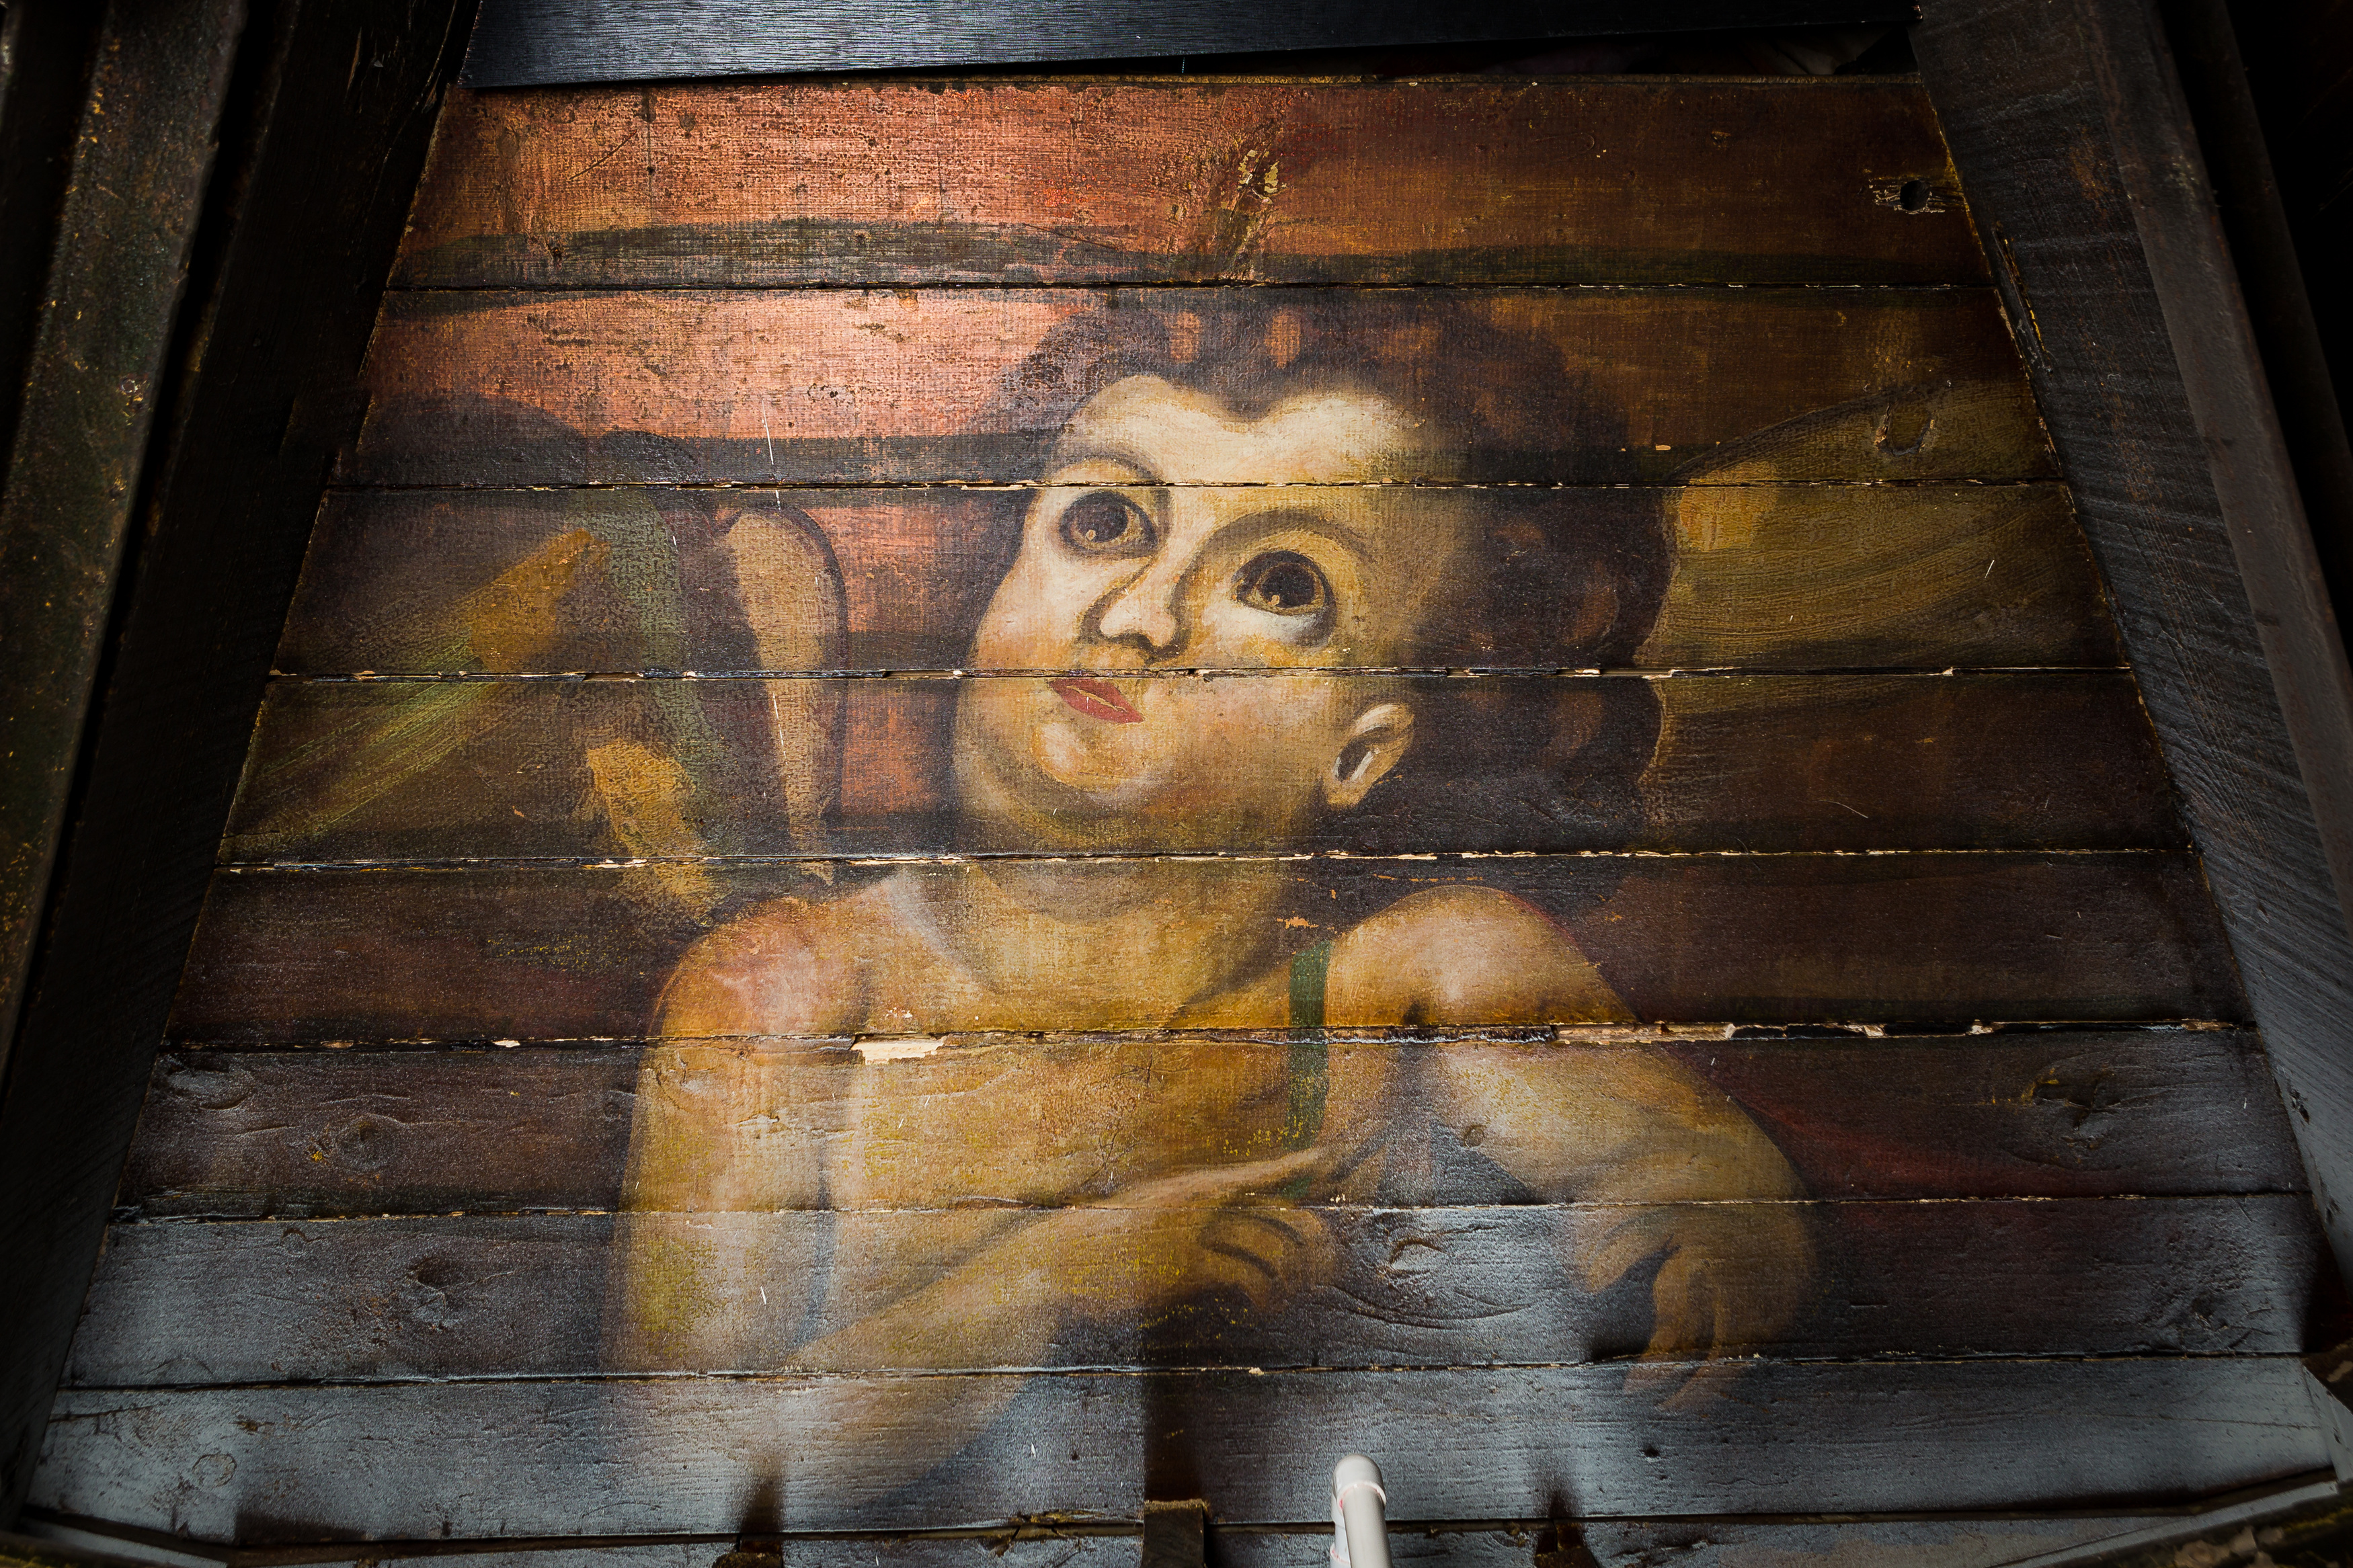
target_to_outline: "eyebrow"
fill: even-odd
[[[1140,485],[1165,486],[1168,483],[1151,465],[1133,451],[1117,445],[1092,444],[1073,450],[1058,446],[1049,452],[1046,484],[1069,483],[1051,479],[1050,475],[1063,468],[1088,462],[1105,461],[1119,464],[1140,477],[1133,482]]]
[[[1081,448],[1069,454],[1054,453],[1042,485],[1066,489],[1237,489],[1258,488],[1241,485],[1182,485],[1162,479],[1145,461],[1114,444]],[[1378,553],[1371,536],[1321,511],[1291,503],[1244,513],[1214,530],[1220,533],[1242,524],[1274,521],[1273,527],[1294,526],[1324,535],[1356,555],[1360,561],[1370,561]],[[1092,480],[1073,482],[1050,477],[1062,468],[1093,461],[1116,462],[1139,477],[1132,481]],[[1345,489],[1358,488],[1345,485],[1300,486],[1294,488]]]
[[[1283,526],[1293,526],[1325,535],[1352,552],[1362,561],[1370,561],[1377,552],[1370,538],[1356,529],[1317,511],[1294,506],[1282,506],[1242,515],[1215,531],[1219,533],[1246,523],[1263,524],[1263,531],[1274,531]]]

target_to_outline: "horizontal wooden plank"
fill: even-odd
[[[1680,1568],[1756,1568],[1760,1559],[1777,1568],[1835,1568],[1867,1552],[1934,1568],[1993,1568],[2164,1522],[2170,1516],[2070,1513],[1967,1519],[1869,1519],[1549,1521],[1535,1518],[1519,1525],[1398,1527],[1388,1534],[1392,1560],[1419,1568],[1525,1568],[1534,1549],[1552,1550],[1564,1540],[1591,1554],[1598,1568],[1652,1568],[1666,1552]],[[769,1561],[786,1552],[797,1568],[1127,1568],[1138,1551],[1134,1522],[1107,1518],[949,1533],[754,1538],[745,1544]],[[370,1560],[391,1568],[704,1568],[738,1543],[730,1533],[701,1538],[589,1542],[573,1547],[534,1542],[451,1552],[448,1544],[373,1544]],[[1206,1531],[1208,1561],[1215,1568],[1289,1568],[1329,1545],[1330,1526],[1224,1526],[1212,1522]]]
[[[1207,382],[1225,402],[1272,401],[1319,375],[1371,386],[1439,434],[1410,449],[1378,447],[1384,479],[1626,482],[1689,474],[1720,447],[1777,426],[1775,478],[1821,481],[2044,478],[2056,473],[1991,289],[1369,290],[1153,288],[1145,289],[508,292],[389,294],[370,351],[367,421],[340,478],[355,484],[462,486],[602,482],[1018,482],[1042,479],[1042,444],[1105,383],[1145,374]],[[1162,483],[1227,482],[1217,455],[1198,453],[1155,470]],[[1328,479],[1285,459],[1250,480]]]
[[[1954,1044],[1954,1060],[1931,1069],[1909,1065],[1883,1044],[1808,1041],[1800,1052],[1738,1049],[1738,1043],[1677,1046],[1673,1054],[1757,1119],[1792,1160],[1809,1190],[1821,1195],[2064,1194],[2300,1190],[2305,1174],[2254,1037],[2224,1030],[2154,1030],[2125,1036],[2057,1029],[2009,1037],[1973,1036]]]
[[[1641,842],[1666,849],[1999,848],[2168,847],[2184,842],[2173,819],[2162,768],[2128,675],[1709,678],[1651,682],[1662,710],[1661,737],[1641,784],[1650,819]]]
[[[1328,1454],[1344,1445],[1378,1455],[1399,1520],[2002,1509],[2164,1501],[2300,1474],[2327,1464],[2294,1357],[1755,1366],[1721,1395],[1669,1406],[1616,1365],[1480,1372],[1360,1372],[621,1382],[69,1391],[59,1396],[30,1501],[48,1509],[252,1546],[276,1541],[932,1526],[1083,1509],[1135,1517],[1147,1487],[1182,1476],[1230,1522],[1328,1518]],[[913,1487],[906,1484],[978,1426],[988,1431]]]
[[[2094,575],[2078,569],[2087,560],[2063,489],[2057,486],[1844,488],[1745,482],[1681,486],[1665,499],[1674,567],[1657,621],[1631,662],[1645,668],[1862,668],[2096,665],[2116,662],[2115,632]],[[1736,460],[1719,470],[1723,478],[1762,477],[1790,460],[1761,457],[1755,468]],[[1778,443],[1759,437],[1746,446],[1760,451]]]
[[[2105,1541],[2136,1530],[2183,1521],[2166,1516],[2068,1512],[1931,1519],[1893,1518],[1531,1521],[1516,1529],[1398,1530],[1389,1535],[1393,1559],[1450,1568],[1521,1568],[1535,1552],[1589,1555],[1597,1568],[1653,1568],[1668,1561],[1682,1568],[1843,1568],[1852,1563],[1901,1564],[1907,1568],[2006,1568],[2041,1555]],[[1209,1561],[1219,1568],[1290,1568],[1306,1543],[1266,1529],[1212,1529]],[[1095,1541],[1093,1555],[1077,1559],[1091,1568],[1106,1558],[1101,1548],[1127,1542]]]
[[[312,1215],[616,1206],[633,1115],[638,1049],[590,1046],[467,1052],[250,1054],[223,1050],[174,1051],[160,1057],[117,1201],[144,1215]]]
[[[2157,1196],[2302,1191],[2304,1176],[2264,1060],[2252,1037],[2232,1030],[2052,1031],[1952,1037],[1672,1040],[1659,1047],[1728,1094],[1772,1136],[1808,1191],[1825,1198]],[[636,1046],[583,1045],[546,1047],[373,1051],[175,1050],[160,1059],[117,1200],[127,1215],[253,1217],[616,1208],[635,1107],[640,1051]],[[1470,1161],[1432,1170],[1428,1202],[1466,1205],[1507,1196]],[[949,1040],[948,1053],[981,1047],[1051,1056],[1048,1046],[986,1038]],[[1240,1037],[1223,1047],[1232,1054],[1287,1055],[1288,1043]],[[1146,1060],[1155,1037],[1094,1042]],[[1375,1038],[1332,1045],[1334,1053],[1399,1047]],[[1581,1052],[1630,1047],[1571,1040],[1548,1048]],[[913,1083],[904,1061],[882,1065]]]
[[[1421,739],[1359,807],[1324,820],[1302,842],[1362,854],[1434,850],[2061,848],[2179,847],[2164,773],[2128,674],[1696,678],[1648,681],[1602,678],[1408,679],[1359,675],[1124,679],[1136,710],[1165,726],[1224,724],[1333,692],[1351,709],[1408,701]],[[221,853],[229,861],[327,862],[748,853],[948,854],[965,845],[950,778],[959,705],[1021,717],[1039,729],[1102,724],[1071,712],[1040,677],[275,684],[266,703]],[[1215,821],[1090,823],[1065,810],[1064,829],[1038,850],[1078,841],[1121,853],[1254,847],[1248,824],[1214,847]],[[818,714],[839,714],[840,753],[818,758],[833,798],[822,833],[793,786]],[[1590,727],[1597,711],[1615,721],[1565,763],[1529,743]],[[1639,774],[1641,798],[1593,799],[1596,779]]]
[[[943,910],[976,908],[971,898],[1040,898],[1058,908],[1125,907],[1147,925],[1101,931],[1107,957],[1167,923],[1173,911],[1237,973],[1263,953],[1268,975],[1320,931],[1342,931],[1409,894],[1450,888],[1498,889],[1561,921],[1634,1017],[1745,1022],[2234,1018],[2242,1004],[2192,859],[2158,852],[2036,856],[1970,852],[1936,854],[1262,860],[1000,862],[902,868],[885,900],[914,896]],[[228,872],[216,878],[175,1007],[175,1037],[217,1042],[627,1037],[643,1033],[660,985],[688,943],[755,900],[849,894],[881,874],[810,863],[681,862],[635,866]],[[1157,1027],[1171,1022],[1125,993],[1096,994],[1081,973],[1036,973],[1008,993],[958,987],[869,994],[863,1031],[923,1034],[961,1030]],[[1273,978],[1219,1002],[1219,1024],[1282,1027],[1286,991]],[[1602,1022],[1621,1010],[1597,995],[1579,1017],[1490,1022]],[[1334,1026],[1405,1021],[1331,1014]]]
[[[396,287],[613,287],[1190,281],[1379,283],[1982,282],[1986,272],[1924,93],[1909,80],[1711,81],[1556,79],[1535,82],[1012,81],[737,84],[452,95],[395,277]]]
[[[563,1215],[119,1225],[111,1230],[75,1341],[66,1386],[162,1387],[195,1384],[592,1374],[615,1365],[624,1311],[607,1301],[607,1268],[618,1237],[671,1235],[745,1263],[690,1310],[737,1348],[734,1363],[691,1365],[702,1374],[791,1369],[798,1343],[850,1325],[858,1307],[909,1290],[905,1258],[959,1258],[1004,1215],[969,1209],[839,1215]],[[1783,1359],[2067,1354],[2300,1352],[2317,1256],[2317,1222],[2302,1194],[2233,1198],[1801,1204],[1795,1210],[1820,1252],[1797,1319],[1745,1352]],[[1075,1366],[1431,1367],[1579,1363],[1640,1352],[1653,1330],[1647,1269],[1599,1292],[1583,1286],[1567,1263],[1634,1215],[1619,1205],[1303,1210],[1337,1249],[1333,1270],[1274,1310],[1255,1313],[1238,1297],[1205,1296],[1144,1325],[1070,1322],[1055,1334],[1044,1364]],[[783,1283],[820,1270],[831,1305],[816,1316]],[[1710,1223],[1740,1226],[1744,1205],[1716,1205]]]
[[[789,647],[759,633],[739,587],[739,560],[768,554],[787,533],[821,544],[840,581],[842,637],[814,668],[859,672],[975,668],[974,630],[1009,560],[1032,492],[938,488],[832,490],[681,490],[658,487],[583,490],[335,491],[323,503],[276,663],[289,673],[521,673],[768,670]],[[1478,498],[1497,524],[1571,517],[1601,551],[1620,539],[1629,563],[1664,526],[1673,565],[1655,623],[1624,660],[1630,668],[1859,668],[2112,666],[2120,662],[2112,626],[2063,489],[2055,484],[1863,487],[1753,484],[1554,493],[1497,488]],[[1450,668],[1555,668],[1565,653],[1516,617],[1497,626],[1491,647],[1447,650]],[[1560,598],[1563,583],[1514,574],[1485,587]]]
[[[1524,1528],[1433,1527],[1392,1529],[1388,1542],[1393,1561],[1422,1568],[1525,1568],[1534,1550],[1583,1549],[1599,1568],[1654,1568],[1663,1559],[1687,1568],[1835,1568],[1857,1561],[1897,1561],[1925,1568],[1998,1568],[2035,1555],[2115,1537],[2161,1521],[2160,1515],[2071,1514],[1968,1519],[1890,1519],[1527,1521]],[[753,1542],[787,1552],[796,1568],[1127,1568],[1138,1551],[1132,1523],[1106,1521],[1032,1526],[1027,1532],[842,1537],[798,1536]],[[378,1547],[373,1561],[396,1568],[712,1568],[712,1558],[735,1542],[733,1535],[714,1540],[449,1552]],[[1327,1545],[1330,1527],[1226,1527],[1213,1522],[1207,1531],[1208,1561],[1217,1568],[1292,1568]]]

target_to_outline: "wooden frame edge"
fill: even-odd
[[[99,669],[79,784],[0,1101],[0,1247],[21,1287],[0,1295],[0,1529],[13,1522],[25,1497],[125,1153],[137,1120],[329,463],[360,413],[351,394],[438,115],[470,21],[470,0],[288,0],[254,8],[237,68],[248,96],[229,107],[247,128],[242,159],[223,158],[196,249],[212,247],[211,289],[179,343],[174,415],[141,483],[148,500],[117,591],[106,663]]]
[[[2253,326],[2155,0],[1933,0],[1915,33],[1915,49],[2090,541],[2285,1097],[2340,1270],[2353,1253],[2353,682]]]

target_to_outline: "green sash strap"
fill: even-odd
[[[1329,1050],[1324,1028],[1326,987],[1332,942],[1327,939],[1295,955],[1290,967],[1288,1108],[1280,1147],[1287,1152],[1309,1149],[1319,1140],[1325,1114],[1328,1090]],[[1306,1197],[1311,1182],[1303,1176],[1282,1187],[1282,1195],[1296,1200]]]

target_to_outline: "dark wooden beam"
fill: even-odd
[[[2353,169],[2353,92],[2348,92],[2348,65],[2353,65],[2353,6],[2343,0],[2229,0],[2227,9],[2248,100],[2258,119],[2274,184],[2307,285],[2331,281],[2353,244],[2353,205],[2341,198]],[[2353,296],[2341,288],[2316,288],[2308,298],[2317,339],[2341,398],[2353,391]],[[2338,584],[2340,622],[2350,620],[2342,583]]]
[[[30,344],[47,312],[41,308],[88,85],[93,48],[105,8],[61,0],[32,0],[0,11],[0,452],[11,447]]]
[[[2231,254],[2248,306],[2249,319],[2340,630],[2353,606],[2353,448],[2348,447],[2337,384],[2316,315],[2284,198],[2226,0],[2161,0],[2164,18]],[[2353,55],[2339,63],[2353,68]]]
[[[117,602],[92,592],[92,624],[113,627],[73,808],[0,1100],[0,1247],[13,1286],[0,1299],[0,1526],[21,1503],[201,900],[329,461],[356,421],[351,391],[470,9],[459,0],[292,0],[259,12],[241,46],[230,98],[238,133],[195,241],[199,278],[170,415],[143,486],[150,499]],[[126,5],[126,47],[185,49],[164,22],[185,6]],[[136,468],[120,466],[82,489],[132,494]],[[138,120],[98,138],[140,145]],[[92,426],[125,418],[122,408],[92,407]],[[61,700],[71,671],[51,676]]]
[[[1268,5],[1258,0],[1194,0],[1174,6],[1153,0],[1003,0],[957,6],[923,0],[819,0],[789,7],[745,0],[488,0],[470,47],[464,78],[468,86],[489,87],[798,72],[1006,64],[1732,29],[1754,31],[1904,21],[1917,12],[1909,0],[1466,0],[1444,6],[1423,0],[1329,0],[1314,5]]]
[[[10,44],[32,54],[10,71],[4,126],[12,148],[0,197],[0,298],[11,307],[0,336],[0,430],[13,430],[0,482],[0,1042],[15,1021],[79,758],[83,727],[186,274],[245,7],[241,0],[173,0],[168,4],[100,7],[94,37],[71,26],[53,2],[9,15]]]
[[[1206,1562],[1205,1526],[1210,1509],[1205,1500],[1195,1500],[1180,1501],[1145,1501],[1143,1507],[1143,1525],[1140,1561],[1143,1568],[1201,1568]]]
[[[1933,0],[1915,45],[2091,542],[2115,600],[2119,626],[2289,1104],[2321,1211],[2341,1261],[2353,1257],[2353,683],[2253,323],[2154,0]]]

